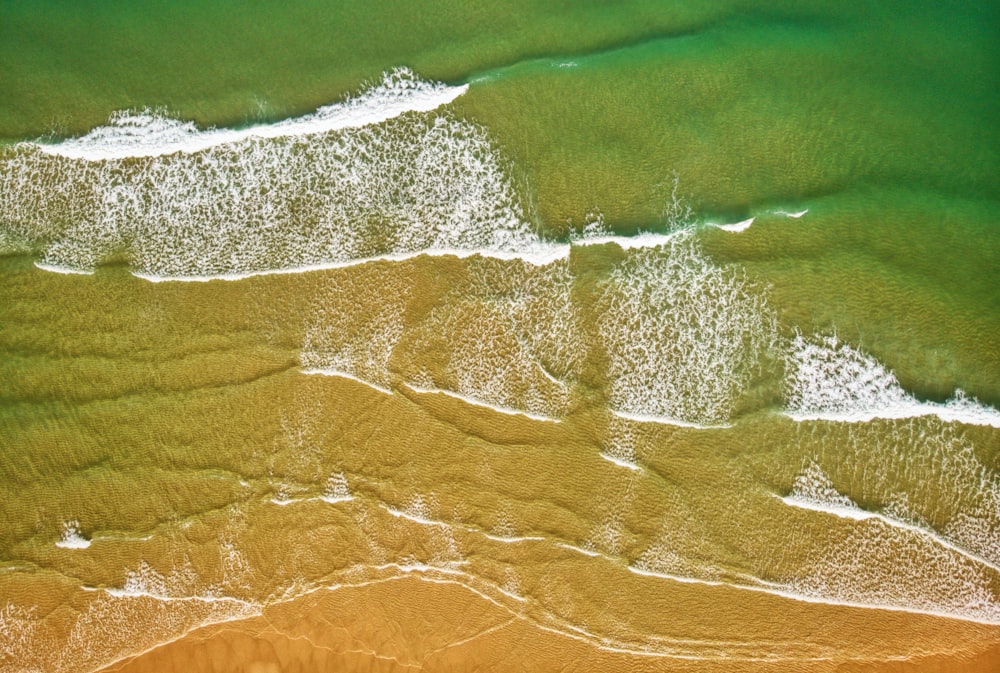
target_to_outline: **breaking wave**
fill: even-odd
[[[66,157],[93,161],[169,155],[176,152],[193,153],[215,146],[234,143],[250,138],[275,138],[316,134],[376,124],[409,112],[427,112],[449,103],[467,91],[469,85],[453,86],[421,80],[406,68],[398,68],[383,75],[382,80],[356,96],[349,96],[343,101],[322,107],[310,114],[269,124],[237,129],[198,129],[193,123],[177,120],[152,110],[118,112],[112,115],[107,126],[98,127],[81,137],[64,140],[55,144],[37,143],[38,148],[45,153]]]
[[[138,274],[150,277],[193,277],[241,275],[437,249],[531,252],[543,244],[527,221],[502,160],[483,128],[442,110],[424,111],[434,103],[443,103],[461,92],[426,82],[400,68],[364,94],[303,119],[238,132],[231,138],[220,131],[199,132],[152,115],[118,118],[119,124],[60,145],[18,144],[0,154],[0,221],[12,230],[7,238],[30,241],[41,253],[41,264],[58,270],[89,271],[108,259],[122,255]],[[134,148],[150,145],[178,149],[173,154],[145,156]],[[348,118],[365,125],[347,126],[316,121]],[[78,158],[82,148],[94,159]],[[101,146],[110,158],[95,152]]]
[[[935,415],[943,420],[1000,427],[1000,412],[957,390],[953,399],[943,403],[923,402],[904,390],[893,373],[871,356],[839,340],[836,336],[817,336],[809,340],[798,333],[791,343],[786,356],[788,372],[786,386],[788,416],[797,420],[822,420],[864,422],[877,418],[904,418]]]

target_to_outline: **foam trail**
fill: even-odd
[[[196,628],[210,624],[225,622],[260,614],[261,606],[254,602],[220,594],[220,585],[206,587],[190,564],[176,568],[168,575],[163,575],[143,560],[135,570],[127,570],[124,585],[119,588],[80,587],[85,591],[94,592],[97,596],[78,611],[75,623],[58,648],[60,658],[57,665],[42,666],[37,670],[96,670],[179,638]]]
[[[603,555],[600,552],[575,545],[559,542],[557,546],[583,555],[589,557],[599,557]]]
[[[790,218],[799,219],[804,215],[808,213],[808,209],[804,209],[804,210],[792,212],[781,210],[773,211],[779,215],[783,215]]]
[[[619,411],[612,411],[614,416],[621,419],[642,423],[650,423],[696,429],[723,429],[731,427],[733,425],[724,423],[716,424],[706,424],[686,421],[671,417],[646,414],[638,414]]]
[[[453,391],[438,388],[421,386],[405,383],[404,385],[415,392],[422,394],[438,394],[443,395],[460,400],[468,404],[485,408],[507,415],[522,416],[532,420],[559,423],[561,419],[551,417],[524,411],[518,409],[496,405],[474,397]]]
[[[830,513],[864,519],[880,516],[896,528],[919,532],[979,563],[995,569],[1000,567],[1000,476],[979,458],[975,442],[968,438],[962,426],[932,418],[900,422],[875,421],[863,424],[841,424],[826,428],[816,442],[815,428],[804,427],[799,431],[808,435],[810,464],[795,480],[789,504],[835,510]],[[836,490],[820,468],[820,463],[837,479],[841,489],[864,501],[868,511],[861,510]]]
[[[1000,573],[1000,564],[966,549],[927,527],[915,524],[887,514],[862,509],[847,496],[837,491],[832,482],[815,461],[810,461],[807,467],[795,479],[792,490],[787,496],[778,496],[786,505],[832,515],[857,521],[877,521],[885,525],[916,534],[938,545]]]
[[[858,604],[881,605],[919,611],[942,613],[993,623],[1000,623],[1000,607],[991,587],[997,572],[964,554],[942,545],[936,540],[897,527],[864,525],[855,527],[846,538],[819,548],[799,576],[784,582],[788,589],[803,596]]]
[[[688,576],[657,570],[635,565],[628,565],[627,570],[637,575],[683,583],[714,587],[727,587],[744,591],[758,592],[801,602],[866,609],[883,610],[913,614],[922,614],[990,625],[1000,624],[1000,611],[988,607],[974,605],[949,607],[945,608],[932,605],[901,605],[868,600],[861,596],[846,598],[834,597],[802,590],[794,585],[768,581],[748,575],[742,576],[751,583],[735,583],[719,580]]]
[[[488,533],[480,532],[480,534],[490,540],[507,544],[511,544],[523,542],[545,541],[549,539],[542,536],[512,536],[496,535]]]
[[[347,479],[343,472],[333,472],[328,479],[323,493],[319,499],[330,504],[354,500],[354,497],[350,491]]]
[[[392,390],[373,383],[362,378],[345,372],[330,368],[304,368],[301,373],[308,375],[317,375],[337,377],[351,380],[362,384],[388,396],[392,394]]]
[[[919,401],[904,390],[893,373],[868,354],[839,341],[836,336],[818,336],[808,340],[800,334],[793,339],[787,356],[788,376],[786,383],[787,415],[796,421],[819,420],[854,422],[867,422],[877,418],[898,419],[933,415],[945,420],[1000,428],[1000,411],[987,406],[957,390],[954,398],[944,404]]]
[[[575,247],[583,247],[610,244],[614,244],[625,250],[629,250],[645,248],[657,248],[668,244],[672,240],[685,234],[680,230],[666,233],[641,232],[633,236],[626,236],[607,234],[592,235],[573,239],[571,245]]]
[[[403,318],[411,292],[411,283],[404,270],[375,266],[343,279],[331,280],[320,300],[312,309],[300,358],[307,372],[327,373],[357,380],[385,394],[391,394],[390,359],[404,328]]]
[[[608,426],[606,436],[599,454],[602,458],[622,467],[635,471],[643,471],[637,461],[635,445],[636,441],[636,431],[631,424],[622,422],[614,417]]]
[[[380,123],[408,112],[427,112],[449,103],[466,92],[469,85],[453,86],[419,80],[409,70],[399,68],[383,75],[379,82],[359,95],[318,109],[314,112],[301,117],[240,129],[215,129],[199,130],[193,123],[179,121],[150,110],[115,113],[106,126],[94,129],[82,137],[65,140],[56,144],[34,143],[40,150],[49,154],[91,161],[128,158],[161,156],[177,152],[192,153],[220,145],[231,144],[253,138],[269,139],[317,134]]]
[[[403,262],[423,257],[454,257],[460,259],[478,257],[508,261],[517,260],[536,266],[545,266],[555,261],[569,258],[570,245],[546,241],[539,241],[516,251],[481,249],[432,248],[338,261],[325,262],[301,266],[211,275],[162,275],[134,272],[134,276],[153,283],[168,282],[184,282],[237,281],[260,276],[300,274],[356,267],[378,262]],[[35,266],[42,269],[63,273],[92,275],[93,271],[54,267],[36,261]]]
[[[94,271],[92,270],[70,268],[36,261],[33,265],[41,270],[68,275],[93,275]]]
[[[618,466],[634,471],[642,471],[642,468],[638,465],[626,459],[620,458],[611,454],[603,452],[599,452],[600,457]]]

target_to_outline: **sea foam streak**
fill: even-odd
[[[821,434],[809,425],[797,426],[805,452],[802,471],[795,477],[789,494],[780,498],[786,505],[840,517],[851,522],[837,528],[845,533],[802,541],[804,563],[776,578],[785,591],[819,600],[884,606],[954,615],[992,623],[1000,622],[1000,607],[993,588],[1000,575],[1000,482],[994,470],[981,461],[967,428],[935,418],[900,420],[878,419],[864,423],[844,423],[827,426]]]
[[[726,224],[712,224],[717,228],[728,232],[739,233],[748,229],[754,223],[755,217],[750,218],[736,223]]]
[[[548,417],[540,414],[536,414],[508,407],[503,407],[460,393],[448,390],[418,386],[409,384],[405,384],[409,389],[421,394],[438,394],[460,400],[471,405],[490,409],[500,414],[522,416],[532,420],[552,422],[560,423],[560,419]]]
[[[350,119],[368,124],[327,127],[297,120],[218,144],[215,132],[183,132],[181,136],[214,139],[203,150],[165,155],[89,160],[57,155],[27,142],[0,152],[0,220],[11,230],[6,238],[26,241],[42,251],[41,265],[68,270],[89,271],[108,258],[122,254],[136,272],[148,277],[235,277],[276,270],[319,268],[382,256],[403,256],[429,250],[484,251],[514,255],[538,253],[542,243],[523,211],[502,160],[483,128],[442,111],[420,111],[451,99],[462,91],[425,82],[403,69],[393,71],[368,92],[307,119]],[[87,139],[87,147],[108,143],[113,155],[130,143],[104,131]],[[402,113],[387,119],[386,109]]]
[[[788,377],[786,385],[788,404],[787,415],[796,420],[820,420],[866,422],[876,418],[904,418],[934,415],[944,420],[1000,428],[1000,412],[966,396],[963,391],[957,390],[954,399],[942,404],[920,401],[904,390],[893,373],[871,356],[839,340],[836,336],[819,336],[808,340],[799,333],[792,341],[787,355]]]
[[[310,135],[380,123],[408,112],[427,112],[451,102],[467,90],[468,85],[452,86],[416,79],[410,72],[400,68],[386,74],[378,84],[357,96],[318,109],[314,112],[301,117],[240,129],[198,129],[193,123],[176,120],[154,111],[120,112],[113,115],[106,126],[96,128],[83,136],[56,143],[36,143],[37,147],[48,154],[94,161],[123,158],[160,156],[179,152],[192,153],[220,145],[231,144],[250,138],[275,138]]]

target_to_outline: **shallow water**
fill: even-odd
[[[124,9],[6,4],[0,35],[0,123],[0,297],[0,670],[288,670],[558,668],[568,659],[589,670],[811,670],[991,670],[1000,654],[1000,323],[995,45],[991,6],[882,8],[864,3],[681,5],[640,2],[551,9],[522,5],[375,8],[292,3],[263,12],[159,2]]]

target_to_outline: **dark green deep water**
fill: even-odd
[[[689,564],[660,571],[739,584],[752,577],[834,600],[936,611],[997,623],[1000,607],[1000,435],[994,426],[925,418],[861,422],[787,421],[787,349],[797,335],[832,335],[879,362],[916,401],[941,404],[961,390],[985,407],[1000,408],[1000,6],[995,2],[337,2],[0,2],[0,200],[0,301],[0,610],[27,649],[0,648],[0,672],[28,670],[11,651],[54,666],[40,652],[67,639],[66,604],[82,610],[81,586],[118,587],[141,560],[165,575],[184,558],[225,593],[260,606],[301,578],[313,582],[342,566],[313,563],[286,577],[270,532],[283,515],[307,532],[313,520],[269,503],[272,494],[321,491],[329,473],[344,473],[358,502],[387,504],[497,532],[491,513],[504,501],[514,529],[582,545],[635,567],[655,548],[663,507],[701,521],[711,542],[678,525],[674,551]],[[664,283],[684,287],[667,302],[639,301],[662,326],[646,333],[640,310],[629,327],[637,345],[649,336],[681,364],[651,369],[650,377],[705,376],[705,386],[677,384],[674,395],[697,397],[730,373],[738,378],[724,412],[706,414],[679,401],[680,421],[734,423],[696,436],[641,430],[632,457],[657,478],[620,496],[586,482],[617,468],[598,461],[571,479],[562,468],[567,455],[607,450],[617,429],[607,410],[628,411],[614,393],[614,356],[601,331],[643,277],[616,246],[575,247],[566,265],[574,277],[565,299],[558,281],[526,265],[435,258],[231,281],[151,283],[128,272],[144,272],[134,233],[115,238],[84,276],[37,269],[90,205],[90,186],[146,173],[158,160],[127,158],[96,177],[84,177],[85,164],[50,160],[24,141],[59,142],[105,124],[114,111],[147,109],[206,128],[271,124],[356,94],[399,65],[425,80],[470,87],[445,109],[457,139],[482,133],[475,155],[493,157],[529,227],[545,240],[566,242],[599,213],[610,234],[663,233],[680,223],[696,228],[697,253],[665,248]],[[812,461],[858,507],[915,525],[979,556],[981,612],[948,603],[955,587],[928,574],[904,579],[872,571],[864,588],[812,581],[824,534],[783,537],[782,525],[764,514],[752,544],[727,517],[734,501],[767,514]],[[428,404],[405,384],[424,381],[501,406],[565,417],[562,434],[482,421],[474,413],[385,407],[386,422],[368,420],[372,408],[343,378],[302,383],[301,367],[319,363],[391,390],[391,396]],[[366,257],[393,250],[394,220],[411,203],[391,186],[356,225]],[[298,188],[272,238],[275,256],[318,226],[302,202],[314,188],[265,178],[255,199]],[[203,555],[240,537],[260,546],[258,575],[237,587]],[[570,382],[566,400],[532,408],[532,371],[516,368],[525,347],[548,377]],[[682,362],[729,339],[761,352],[749,363],[686,370]],[[498,349],[480,352],[493,383],[464,383],[456,344],[475,337]],[[191,245],[212,248],[240,209],[217,215],[208,204],[186,212],[207,222]],[[409,112],[370,149],[377,166],[393,165],[392,147],[425,118]],[[483,452],[510,442],[531,450],[536,491],[509,476],[519,462]],[[64,670],[92,670],[130,652],[125,644],[60,659]],[[42,184],[55,203],[40,220],[14,201],[24,184]],[[918,567],[936,567],[905,539],[874,535],[881,556],[912,551]],[[52,550],[70,520],[94,543],[88,550]],[[564,299],[580,309],[581,321],[565,332],[548,312]],[[756,297],[767,297],[764,326],[737,327]],[[283,157],[308,157],[331,148],[302,141]],[[359,364],[358,349],[384,343],[396,346]],[[692,209],[684,224],[668,206],[676,194]],[[513,336],[485,337],[510,314]],[[162,159],[209,175],[215,164]],[[754,217],[740,234],[711,227]],[[222,617],[191,613],[181,630]],[[33,604],[56,626],[34,629]],[[430,438],[449,448],[410,454]],[[435,494],[427,512],[410,491]],[[871,593],[871,586],[899,581],[900,590]],[[56,586],[31,599],[34,580]],[[254,174],[254,152],[235,155]],[[752,289],[725,295],[738,277]],[[407,551],[381,539],[384,556]],[[607,637],[642,638],[604,626]],[[142,647],[178,637],[165,630]],[[541,590],[530,599],[554,611]],[[512,566],[530,576],[527,556]],[[219,198],[239,190],[223,180]],[[336,563],[375,564],[374,556]]]

